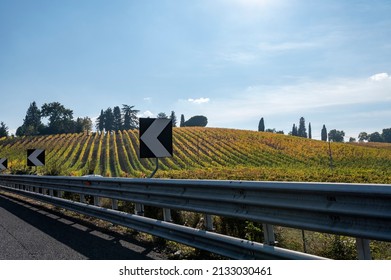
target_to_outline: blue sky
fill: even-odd
[[[101,109],[128,104],[141,111],[140,116],[156,116],[160,111],[169,114],[173,109],[179,120],[181,113],[187,118],[201,114],[208,117],[210,127],[221,127],[256,130],[260,119],[264,117],[266,127],[282,130],[287,134],[302,115],[312,126],[313,137],[319,139],[321,128],[344,130],[347,137],[356,137],[361,130],[370,133],[391,127],[391,1],[329,0],[196,0],[192,1],[170,0],[129,1],[122,0],[110,1],[0,0],[0,121],[4,121],[12,133],[21,125],[29,104],[35,100],[40,107],[43,103],[58,101],[74,111],[74,117],[97,117]]]

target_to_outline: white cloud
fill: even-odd
[[[295,51],[305,51],[316,48],[321,48],[330,43],[334,39],[330,38],[313,38],[312,40],[296,41],[287,41],[271,43],[272,42],[267,42],[244,44],[239,44],[232,47],[232,50],[222,51],[217,54],[218,59],[229,62],[233,62],[239,64],[249,64],[261,61],[265,54],[269,53],[273,53]]]
[[[146,97],[142,99],[147,102],[151,102],[152,98],[150,97]]]
[[[151,111],[147,110],[148,111],[145,111],[137,116],[140,116],[138,117],[145,118],[150,117],[154,117],[154,115]]]
[[[391,76],[387,73],[377,73],[379,74],[372,75],[370,78],[370,80],[375,81],[380,81],[384,80],[391,79]]]
[[[203,97],[196,99],[190,98],[189,97],[188,102],[195,104],[200,104],[207,103],[211,100],[208,98],[204,98]]]
[[[391,79],[384,83],[374,83],[367,79],[335,79],[331,80],[318,82],[303,82],[295,84],[283,86],[252,86],[238,92],[232,92],[224,98],[216,98],[202,107],[202,113],[206,115],[210,122],[210,126],[229,127],[233,127],[233,124],[248,123],[258,119],[262,116],[279,118],[284,115],[310,115],[323,114],[331,110],[338,110],[339,107],[342,115],[348,111],[351,105],[382,104],[387,102],[391,102]]]

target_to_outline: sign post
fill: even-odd
[[[44,166],[45,164],[45,150],[39,149],[28,149],[27,152],[27,166],[30,167],[35,167],[35,173],[37,173],[37,167],[40,166]]]
[[[8,163],[7,158],[0,158],[0,171],[6,170],[8,167]]]
[[[172,143],[172,121],[168,119],[144,118],[140,118],[140,158],[157,158],[172,157],[173,152]]]
[[[173,153],[172,140],[172,120],[168,119],[150,118],[139,118],[140,130],[139,134],[140,152],[140,158],[156,158],[156,165],[155,169],[148,178],[152,178],[156,173],[159,167],[159,158],[172,157]],[[170,209],[163,209],[163,215],[165,221],[171,221],[171,214]],[[135,210],[137,215],[143,214],[145,208],[140,204],[135,204]]]
[[[140,118],[140,135],[139,139],[140,147],[140,158],[156,158],[156,168],[149,177],[150,179],[154,176],[158,169],[158,159],[166,157],[172,157],[173,152],[172,143],[172,121],[168,119],[144,118]]]
[[[45,150],[37,149],[28,149],[27,152],[27,166],[33,167],[34,166],[44,166],[45,164]]]

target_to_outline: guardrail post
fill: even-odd
[[[53,189],[50,189],[49,191],[49,195],[51,196],[55,196],[54,195]]]
[[[206,229],[207,230],[212,231],[214,230],[213,223],[213,219],[212,215],[206,214],[204,216],[204,225]]]
[[[164,208],[163,209],[163,217],[164,221],[168,222],[172,222],[171,211],[170,209]]]
[[[263,224],[264,239],[264,243],[268,245],[273,246],[276,244],[274,232],[273,225],[267,224]]]
[[[358,259],[361,260],[369,260],[373,259],[371,257],[370,247],[369,245],[370,243],[368,239],[358,238],[356,238],[356,245],[358,253]]]
[[[303,249],[304,253],[307,253],[306,240],[305,236],[305,232],[306,231],[302,230],[302,235],[303,245]]]
[[[85,196],[84,194],[80,194],[80,202],[82,203],[86,203]]]
[[[96,206],[100,206],[100,198],[98,196],[94,196],[94,205]]]
[[[112,199],[112,209],[114,210],[118,210],[118,200],[116,199]]]
[[[135,214],[140,216],[144,216],[144,205],[137,203],[135,205]]]

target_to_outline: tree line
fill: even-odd
[[[123,104],[122,108],[121,110],[119,106],[115,106],[114,109],[109,107],[105,111],[102,109],[100,114],[96,121],[96,129],[99,131],[105,131],[109,132],[113,131],[134,129],[138,128],[139,124],[137,115],[140,111],[133,108],[135,107]]]
[[[365,141],[372,142],[380,142],[391,143],[391,128],[387,128],[382,130],[382,133],[377,132],[371,133],[369,134],[365,132],[361,132],[358,136],[358,140],[361,142]]]
[[[298,126],[294,123],[292,127],[292,129],[288,134],[288,135],[295,136],[312,139],[312,132],[311,123],[309,123],[308,128],[308,134],[305,125],[305,121],[304,117],[301,117],[299,121],[299,126]],[[264,118],[262,117],[259,122],[258,127],[258,131],[266,132],[270,132],[280,134],[284,134],[284,131],[278,131],[275,129],[265,129]]]
[[[66,108],[58,102],[45,103],[39,108],[34,100],[29,106],[22,124],[16,131],[16,136],[23,136],[46,135],[54,134],[92,132],[93,124],[92,120],[88,117],[73,119],[73,110]],[[138,129],[139,125],[139,119],[138,114],[140,111],[129,105],[123,104],[121,108],[117,105],[113,109],[109,107],[105,110],[101,110],[100,114],[95,123],[96,130],[101,132],[105,131],[108,132],[133,129]],[[182,113],[180,123],[180,127],[191,126],[206,126],[209,120],[204,116],[195,116],[186,121]],[[163,112],[158,114],[156,118],[166,118],[171,119],[174,127],[177,127],[177,119],[174,111],[168,116]],[[0,137],[9,137],[8,128],[4,122],[0,122]],[[48,123],[46,125],[41,121],[46,118]]]
[[[60,102],[44,103],[39,109],[35,101],[32,102],[27,110],[26,115],[21,126],[16,129],[16,136],[45,135],[51,134],[72,133],[77,133],[85,131],[91,131],[92,126],[92,122],[89,117],[73,119],[73,111],[64,107]],[[47,118],[48,121],[46,125],[42,121],[43,118]]]
[[[382,129],[382,133],[376,132],[369,134],[365,132],[361,132],[358,136],[358,140],[361,142],[365,141],[372,142],[382,142],[391,143],[391,128]],[[306,128],[305,121],[304,117],[301,117],[298,126],[294,123],[292,129],[288,134],[288,135],[306,138],[312,139],[312,132],[311,123],[309,123],[308,128],[308,134]],[[328,132],[326,127],[324,124],[321,131],[321,141],[340,142],[344,142],[345,132],[342,130],[333,129]],[[265,129],[264,117],[262,117],[259,122],[258,127],[258,131],[284,134],[284,131],[278,131],[275,129]],[[349,142],[356,142],[356,138],[350,137]]]
[[[133,109],[135,107],[124,104],[121,110],[117,105],[113,109],[109,107],[105,110],[102,109],[100,114],[96,121],[96,130],[102,132],[104,131],[109,132],[114,131],[134,129],[138,129],[139,125],[139,119],[137,115],[139,112],[139,110]],[[189,120],[185,121],[184,115],[182,113],[179,127],[183,127],[198,126],[205,127],[208,122],[207,117],[203,116],[192,116]],[[171,119],[173,127],[177,127],[177,118],[175,112],[172,110],[170,116],[163,112],[157,113],[157,118],[164,119]]]

